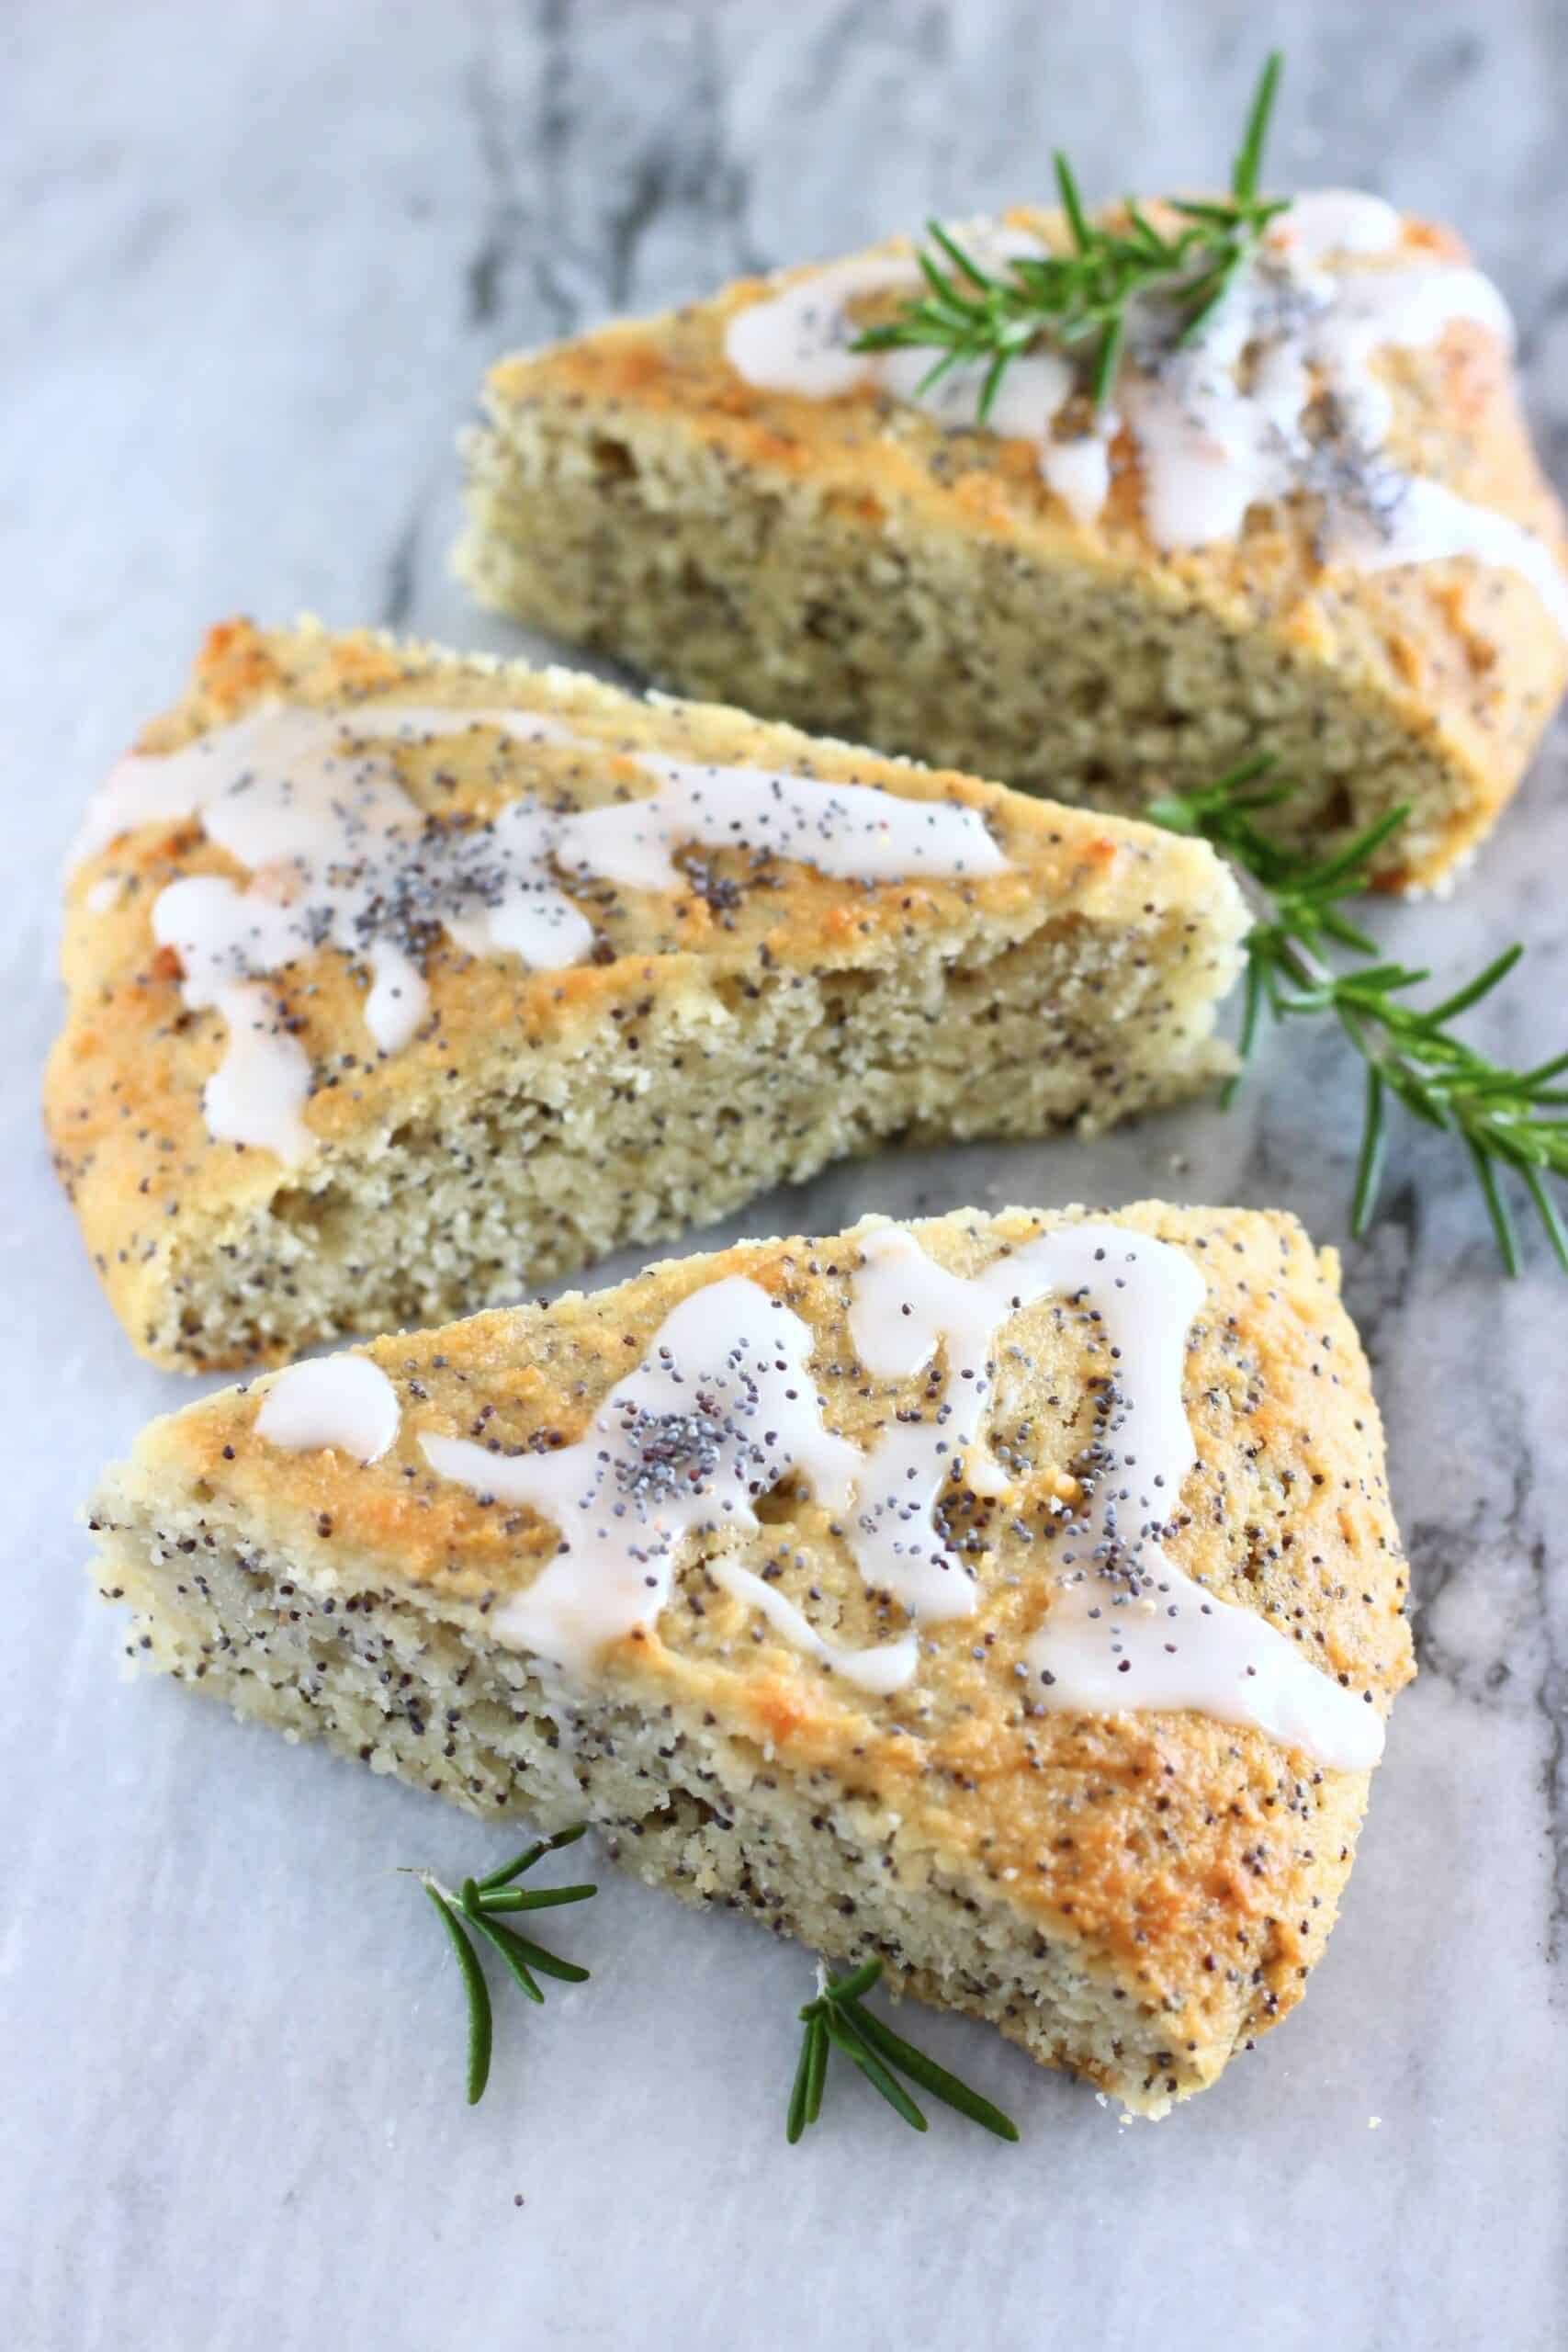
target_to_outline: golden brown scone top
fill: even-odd
[[[914,1849],[932,1871],[983,1878],[1043,1927],[1081,1939],[1191,2018],[1270,2018],[1292,2004],[1331,1923],[1365,1793],[1365,1775],[1327,1770],[1260,1733],[1185,1712],[1081,1715],[1037,1710],[1018,1665],[1049,1602],[1049,1563],[1012,1532],[1069,1476],[1089,1368],[1082,1340],[1043,1303],[1008,1323],[993,1413],[1031,1418],[1039,1447],[1024,1485],[968,1521],[981,1599],[975,1616],[924,1626],[915,1679],[884,1699],[828,1675],[692,1563],[681,1572],[655,1628],[604,1653],[601,1679],[649,1712],[666,1704],[753,1745],[759,1772],[773,1759],[874,1833],[897,1817],[902,1871]],[[397,1442],[369,1468],[329,1452],[283,1453],[254,1430],[266,1382],[227,1391],[149,1429],[105,1510],[160,1492],[198,1499],[202,1529],[283,1556],[315,1592],[401,1597],[493,1640],[492,1613],[555,1553],[556,1527],[525,1507],[489,1501],[430,1470],[420,1438],[455,1435],[504,1450],[574,1441],[680,1299],[729,1273],[748,1276],[811,1327],[814,1371],[830,1424],[861,1438],[887,1408],[863,1390],[844,1323],[857,1237],[759,1242],[658,1267],[614,1291],[477,1317],[441,1331],[382,1340],[365,1351],[394,1384],[402,1413]],[[1141,1204],[1109,1219],[1186,1250],[1203,1275],[1208,1295],[1190,1333],[1182,1392],[1198,1454],[1168,1555],[1223,1600],[1260,1614],[1330,1675],[1384,1712],[1413,1671],[1403,1558],[1385,1487],[1381,1425],[1358,1340],[1339,1301],[1337,1264],[1285,1216]],[[842,1607],[838,1641],[876,1641],[889,1619],[829,1539],[826,1513],[802,1498],[737,1555],[804,1606]],[[912,1228],[931,1257],[962,1274],[1086,1212],[964,1213]]]
[[[636,798],[649,786],[636,751],[875,786],[909,799],[940,799],[978,810],[1012,865],[998,876],[847,884],[790,861],[761,873],[745,851],[699,850],[683,862],[691,886],[678,894],[629,891],[604,880],[565,886],[596,931],[592,962],[536,972],[511,955],[469,956],[443,936],[427,959],[430,1012],[407,1047],[379,1055],[364,1023],[366,967],[330,947],[299,957],[265,984],[314,1067],[305,1122],[327,1152],[423,1116],[441,1118],[450,1080],[483,1055],[556,1050],[609,1023],[636,1026],[658,991],[710,986],[716,968],[738,977],[863,964],[913,928],[943,937],[957,955],[979,930],[1022,937],[1055,903],[1089,921],[1137,925],[1155,902],[1239,913],[1232,883],[1208,849],[1140,825],[1061,809],[953,773],[926,771],[715,707],[637,699],[587,677],[310,625],[268,633],[242,619],[210,631],[182,700],[143,729],[137,750],[169,752],[270,701],[337,711],[359,707],[514,707],[560,718],[594,749],[496,742],[481,734],[393,747],[400,784],[423,809],[485,815],[529,789],[565,808]],[[213,1140],[203,1119],[202,1089],[224,1052],[221,1017],[184,1006],[176,952],[155,942],[150,917],[160,890],[186,874],[243,874],[196,820],[143,824],[82,862],[69,876],[62,964],[69,1006],[46,1078],[45,1115],[55,1159],[118,1314],[133,1329],[175,1223],[268,1203],[296,1177],[267,1150]]]
[[[1124,425],[1112,442],[1111,494],[1098,520],[1077,521],[1043,480],[1034,442],[940,422],[871,383],[826,399],[751,385],[726,357],[725,334],[734,316],[821,266],[733,282],[716,297],[646,321],[612,324],[572,341],[501,360],[487,380],[496,419],[540,401],[583,409],[613,442],[617,412],[693,431],[728,466],[806,488],[827,506],[881,528],[971,536],[1136,582],[1168,606],[1201,608],[1237,632],[1268,629],[1296,653],[1335,667],[1348,684],[1393,703],[1416,737],[1438,728],[1468,771],[1473,799],[1423,870],[1382,875],[1383,888],[1436,878],[1490,826],[1568,683],[1568,644],[1533,591],[1511,571],[1462,558],[1370,572],[1324,561],[1316,497],[1255,503],[1237,539],[1182,550],[1158,548],[1145,520],[1143,464],[1136,434]],[[1393,459],[1534,532],[1568,573],[1568,525],[1532,449],[1519,407],[1508,347],[1479,322],[1456,317],[1429,346],[1380,350],[1373,371],[1393,396]],[[1407,216],[1396,248],[1340,257],[1337,270],[1384,270],[1470,258],[1450,230]],[[1006,211],[1004,221],[1062,251],[1070,242],[1060,213],[1024,205]],[[880,255],[911,252],[911,239],[897,236],[870,251]],[[1149,204],[1151,217],[1179,226],[1165,206]]]

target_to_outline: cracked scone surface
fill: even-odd
[[[1224,1061],[1211,1027],[1235,969],[1246,912],[1230,875],[1203,845],[1047,806],[953,774],[930,773],[714,707],[647,703],[586,678],[313,628],[268,634],[242,622],[211,633],[184,700],[143,732],[135,778],[272,710],[387,728],[402,707],[423,714],[412,741],[379,735],[365,754],[435,833],[480,841],[529,795],[557,820],[625,805],[633,830],[651,753],[716,775],[710,799],[757,774],[825,797],[846,784],[972,828],[999,870],[858,880],[745,843],[675,850],[671,888],[631,888],[602,874],[558,876],[583,946],[564,968],[534,969],[515,953],[469,953],[439,929],[414,941],[428,1002],[398,1050],[377,1048],[367,958],[335,944],[284,944],[290,958],[250,983],[264,1039],[300,1072],[297,1159],[213,1135],[207,1108],[233,1036],[220,1009],[190,1002],[180,953],[157,934],[168,891],[246,886],[248,872],[192,818],[151,817],[91,846],[70,877],[64,955],[69,1009],[47,1076],[46,1115],[53,1152],[107,1294],[136,1346],[157,1362],[193,1369],[277,1359],[320,1339],[448,1317],[734,1208],[765,1187],[884,1143],[1086,1130],[1193,1091]],[[562,740],[520,742],[465,720],[482,709],[536,718]]]
[[[659,1266],[618,1288],[379,1341],[348,1360],[389,1406],[369,1467],[338,1449],[286,1451],[256,1425],[291,1374],[225,1392],[152,1425],[94,1499],[99,1589],[133,1612],[127,1654],[295,1736],[314,1737],[490,1818],[523,1815],[549,1828],[589,1817],[626,1868],[694,1903],[732,1905],[839,1960],[879,1954],[904,1990],[991,2020],[1043,2063],[1069,2066],[1147,2113],[1213,2082],[1232,2054],[1291,2009],[1321,1952],[1348,1874],[1370,1782],[1251,1727],[1188,1710],[1106,1713],[1046,1707],[1031,1648],[1060,1603],[1053,1526],[1082,1462],[1108,1361],[1092,1326],[1044,1295],[998,1330],[987,1430],[1010,1483],[988,1499],[954,1476],[942,1516],[953,1572],[974,1581],[970,1613],[918,1624],[914,1671],[885,1693],[856,1686],[724,1577],[743,1566],[843,1655],[908,1637],[906,1611],[856,1570],[829,1511],[792,1477],[756,1500],[756,1527],[685,1542],[657,1614],[567,1670],[520,1641],[507,1616],[558,1559],[556,1520],[434,1470],[426,1442],[476,1445],[498,1471],[573,1443],[685,1300],[739,1276],[802,1322],[824,1420],[857,1445],[921,1406],[922,1386],[867,1379],[849,1324],[858,1269],[887,1225],[877,1219],[844,1236],[760,1242]],[[1156,1239],[1197,1268],[1203,1296],[1187,1333],[1179,1388],[1196,1459],[1172,1511],[1168,1556],[1224,1611],[1249,1611],[1293,1651],[1293,1668],[1382,1715],[1412,1671],[1402,1555],[1384,1485],[1382,1432],[1359,1342],[1338,1298],[1338,1265],[1284,1216],[1148,1204],[1092,1216],[1135,1250]],[[1089,1221],[1089,1211],[961,1213],[908,1228],[923,1255],[966,1280]],[[573,1572],[590,1579],[604,1566],[589,1548]]]
[[[750,379],[732,356],[737,325],[796,289],[820,286],[830,320],[834,275],[895,264],[912,250],[903,238],[847,262],[739,281],[711,300],[501,360],[486,379],[486,424],[466,436],[470,523],[456,554],[458,573],[487,604],[637,664],[659,680],[1077,802],[1134,812],[1161,789],[1199,787],[1263,747],[1301,788],[1268,822],[1296,841],[1328,847],[1402,805],[1409,816],[1379,863],[1386,887],[1441,887],[1488,830],[1517,784],[1568,682],[1568,537],[1520,414],[1501,300],[1476,300],[1463,247],[1450,231],[1383,209],[1389,248],[1339,256],[1335,282],[1353,301],[1371,279],[1446,272],[1464,291],[1413,341],[1357,355],[1389,429],[1371,465],[1358,430],[1323,429],[1338,395],[1319,378],[1297,488],[1237,498],[1233,528],[1187,546],[1153,527],[1149,448],[1129,398],[1103,453],[1104,498],[1086,512],[1080,476],[1043,480],[1041,449],[1004,399],[999,430],[975,429],[973,392],[929,413],[908,396],[937,352],[915,352],[899,397],[873,371],[823,365],[823,346],[886,314],[891,296],[874,294],[809,346],[818,390],[776,381]],[[1476,509],[1480,539],[1529,534],[1537,580],[1466,552],[1384,569],[1338,560],[1332,493],[1353,481],[1356,526],[1374,540],[1397,473],[1419,476],[1424,497]],[[1201,504],[1227,458],[1227,436],[1269,438],[1241,413],[1190,434],[1178,399],[1159,432],[1190,458],[1179,498]],[[1063,250],[1061,216],[1022,206],[1006,214],[1004,232]],[[1068,444],[1089,422],[1081,390],[1037,430]]]

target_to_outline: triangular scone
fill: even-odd
[[[160,1363],[196,1367],[279,1358],[325,1336],[434,1320],[509,1297],[627,1242],[665,1236],[875,1144],[1089,1128],[1191,1091],[1223,1059],[1211,1036],[1216,1003],[1235,975],[1246,912],[1230,876],[1206,847],[880,758],[716,708],[644,702],[587,678],[312,628],[265,635],[243,623],[212,633],[189,691],[92,804],[70,882],[65,960],[70,1008],[46,1088],[51,1141],[109,1297],[138,1348]]]
[[[502,361],[485,389],[490,424],[467,440],[471,518],[457,569],[486,603],[638,664],[666,683],[1071,800],[1133,811],[1164,784],[1192,787],[1265,747],[1303,790],[1269,821],[1323,846],[1402,804],[1411,814],[1382,856],[1387,884],[1434,884],[1485,831],[1519,777],[1568,678],[1568,538],[1518,416],[1505,306],[1450,235],[1368,198],[1322,196],[1295,201],[1197,344],[1176,349],[1157,319],[1134,317],[1131,365],[1101,417],[1084,395],[1086,362],[1042,349],[1012,363],[986,430],[977,429],[978,366],[919,390],[940,352],[852,353],[856,326],[885,321],[921,283],[904,239],[849,261],[736,284],[715,300]],[[960,232],[987,265],[1065,241],[1060,216],[1025,209]]]
[[[129,1653],[295,1735],[312,1735],[487,1816],[594,1822],[629,1869],[693,1900],[735,1905],[840,1959],[878,1954],[908,1990],[993,2020],[1043,2062],[1072,2066],[1149,2113],[1213,2081],[1234,2052],[1294,2005],[1337,1912],[1391,1700],[1412,1672],[1400,1554],[1365,1360],[1338,1297],[1338,1266],[1284,1216],[1143,1204],[1121,1212],[963,1213],[907,1227],[874,1218],[836,1238],[761,1242],[659,1266],[614,1290],[502,1312],[302,1364],[152,1424],[94,1502],[99,1586],[135,1612]]]

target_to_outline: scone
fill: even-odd
[[[311,1736],[484,1815],[594,1823],[627,1868],[692,1901],[739,1907],[836,1959],[883,1958],[896,1985],[994,2021],[1043,2063],[1071,2067],[1148,2114],[1213,2081],[1232,2054],[1294,2006],[1337,1913],[1393,1696],[1412,1673],[1403,1567],[1365,1360],[1338,1297],[1337,1264],[1285,1216],[1145,1204],[1118,1212],[962,1213],[906,1227],[875,1218],[835,1238],[760,1242],[655,1267],[632,1282],[309,1362],[154,1422],[94,1500],[99,1588],[134,1613],[127,1652],[293,1736]]]
[[[1380,878],[1391,888],[1439,884],[1487,829],[1517,781],[1568,678],[1568,539],[1517,412],[1505,305],[1451,235],[1369,198],[1322,194],[1292,202],[1198,341],[1178,347],[1169,314],[1138,313],[1111,408],[1095,413],[1081,362],[1038,346],[1010,366],[986,430],[976,424],[983,368],[965,365],[922,391],[938,349],[852,350],[858,330],[887,321],[922,285],[907,239],[849,260],[738,283],[711,301],[501,361],[486,385],[487,424],[467,438],[471,521],[457,565],[481,600],[576,642],[608,650],[676,686],[1098,808],[1134,812],[1155,790],[1200,786],[1262,747],[1302,788],[1270,820],[1291,838],[1326,846],[1403,804],[1411,813],[1385,853]],[[985,268],[1066,244],[1061,216],[1027,209],[959,232]]]
[[[647,704],[589,679],[307,627],[270,635],[241,623],[212,632],[189,689],[92,802],[68,888],[66,1026],[50,1064],[46,1111],[52,1148],[108,1296],[137,1347],[157,1363],[197,1368],[284,1356],[326,1336],[435,1320],[507,1297],[625,1243],[669,1234],[875,1144],[1088,1129],[1190,1092],[1226,1060],[1211,1031],[1247,922],[1239,891],[1206,846],[1046,806],[952,774],[930,774],[717,708]]]

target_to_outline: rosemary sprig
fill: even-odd
[[[542,1909],[586,1900],[598,1892],[592,1884],[525,1890],[513,1883],[546,1855],[574,1843],[585,1834],[586,1823],[536,1841],[500,1869],[479,1880],[468,1877],[456,1894],[426,1871],[415,1871],[444,1922],[463,1981],[468,2013],[467,2093],[470,2106],[481,2098],[488,2081],[493,2041],[493,2018],[489,1988],[471,1935],[475,1934],[501,1958],[520,1990],[537,2005],[545,2000],[538,1974],[570,1983],[586,1982],[591,1972],[557,1955],[502,1924],[496,1915]]]
[[[883,1963],[872,1959],[841,1978],[834,1979],[818,1964],[818,1994],[797,2012],[805,2029],[788,2109],[785,2136],[793,2145],[820,2114],[829,2051],[834,2048],[852,2063],[907,2124],[922,2132],[928,2128],[925,2115],[897,2078],[899,2074],[1004,2141],[1018,2142],[1019,2130],[1003,2112],[891,2030],[882,2019],[863,2007],[861,1996],[879,1980]]]
[[[860,334],[853,349],[929,348],[939,354],[919,388],[923,392],[957,366],[985,365],[976,421],[986,424],[1009,364],[1042,339],[1072,350],[1085,347],[1094,405],[1102,408],[1114,389],[1134,303],[1152,300],[1171,313],[1174,343],[1188,344],[1200,336],[1269,222],[1288,205],[1258,195],[1263,153],[1281,70],[1278,52],[1269,55],[1255,91],[1232,172],[1229,200],[1171,202],[1183,225],[1175,234],[1162,232],[1131,196],[1123,199],[1121,226],[1090,220],[1072,169],[1059,150],[1053,162],[1072,250],[1036,256],[1013,256],[991,272],[940,222],[927,222],[932,247],[916,254],[927,291],[905,303],[894,318]]]
[[[1416,1118],[1456,1137],[1467,1153],[1484,1200],[1506,1270],[1517,1274],[1520,1261],[1513,1217],[1499,1178],[1508,1170],[1520,1180],[1562,1266],[1568,1271],[1568,1231],[1547,1181],[1568,1177],[1568,1089],[1557,1082],[1568,1072],[1568,1052],[1521,1070],[1493,1061],[1453,1033],[1452,1022],[1497,988],[1525,953],[1516,943],[1434,1006],[1411,1005],[1405,994],[1430,978],[1428,971],[1377,959],[1377,946],[1345,911],[1344,902],[1367,888],[1375,856],[1404,820],[1406,809],[1391,810],[1331,857],[1306,857],[1262,833],[1253,818],[1291,797],[1293,786],[1263,782],[1273,763],[1262,754],[1199,791],[1158,798],[1145,813],[1167,830],[1203,838],[1234,860],[1264,902],[1246,943],[1247,959],[1239,1049],[1245,1064],[1256,1043],[1260,1018],[1331,1014],[1366,1066],[1365,1106],[1350,1226],[1359,1239],[1375,1216],[1386,1151],[1386,1112],[1391,1097]],[[1336,947],[1369,960],[1348,967],[1329,965],[1319,951]]]

